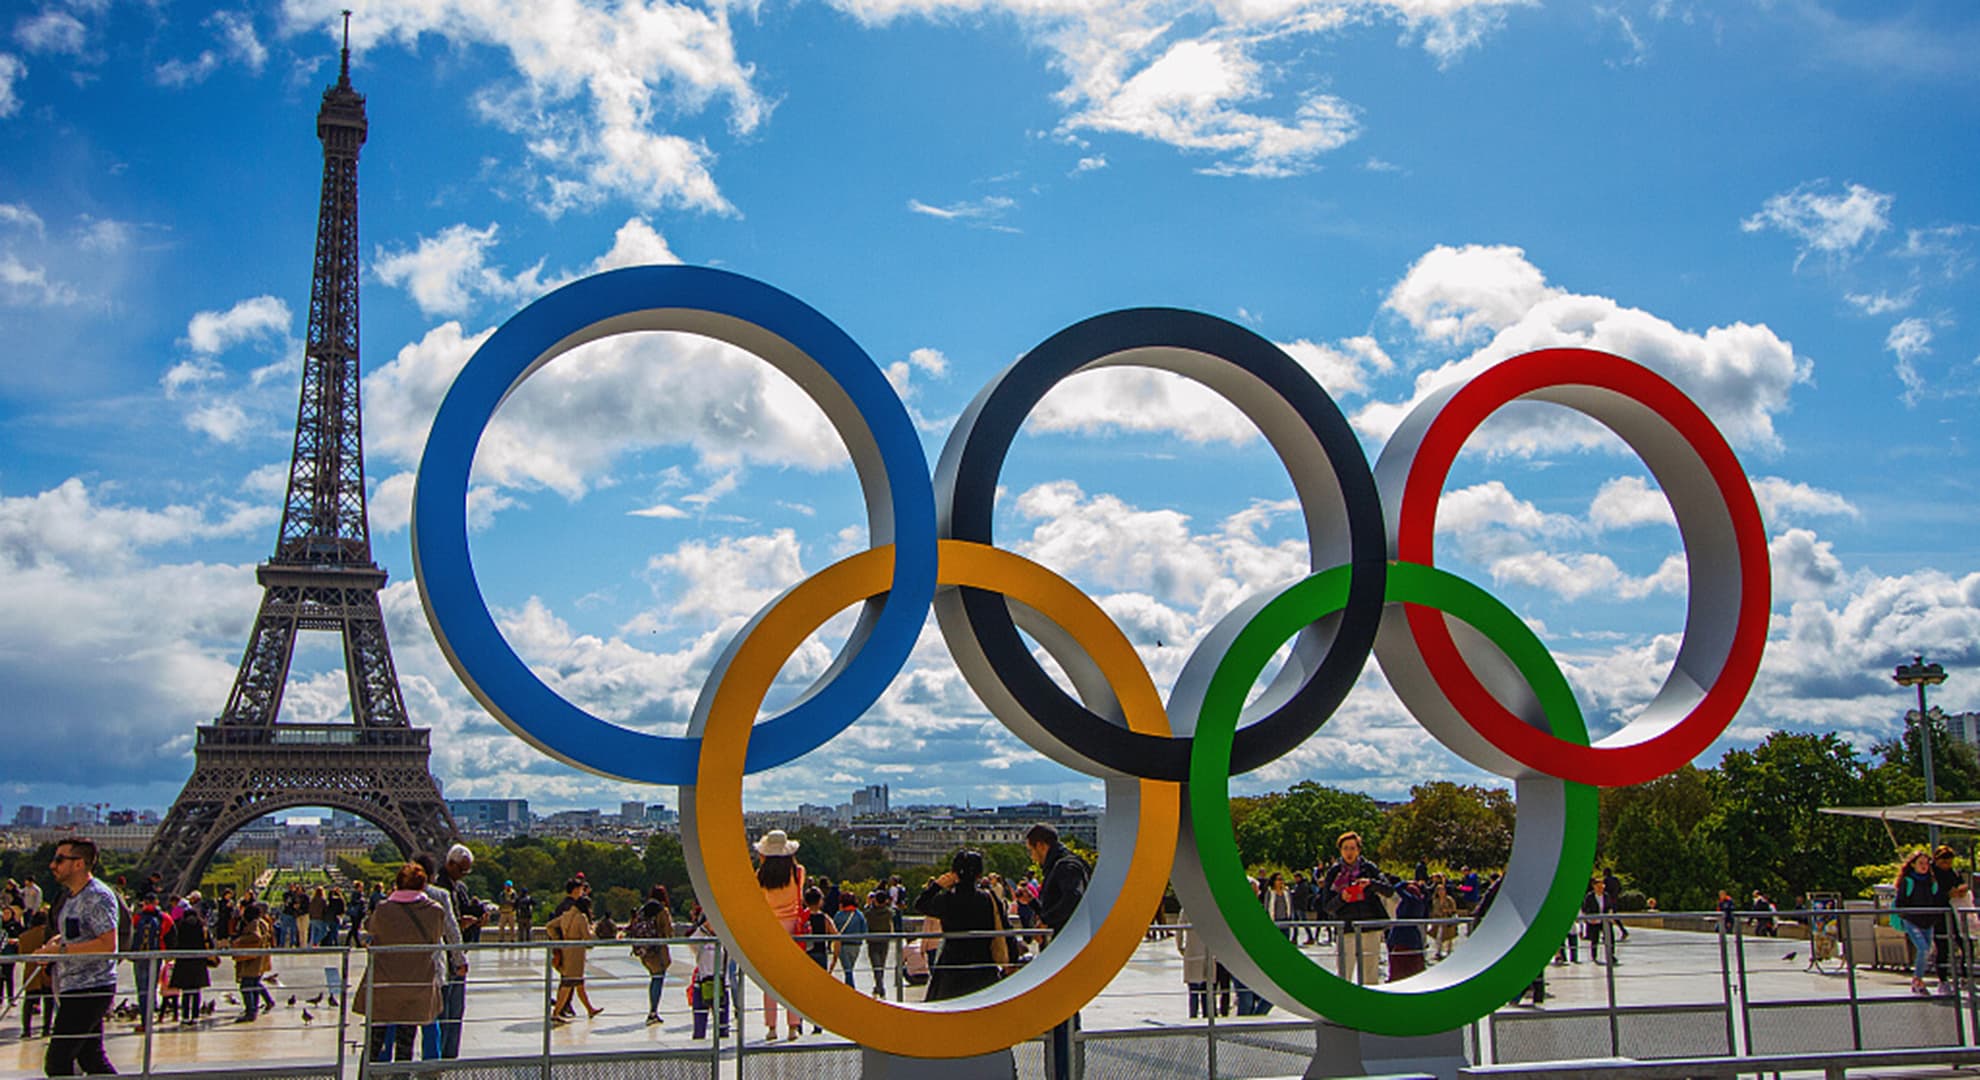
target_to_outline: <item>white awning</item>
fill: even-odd
[[[1876,819],[1888,824],[1894,822],[1939,826],[1943,828],[1970,831],[1980,831],[1980,802],[1921,802],[1878,807],[1820,807],[1822,813]]]

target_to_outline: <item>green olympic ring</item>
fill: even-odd
[[[1356,985],[1314,963],[1282,932],[1248,886],[1229,810],[1229,762],[1241,710],[1250,690],[1278,649],[1306,627],[1342,609],[1347,597],[1351,568],[1344,565],[1309,576],[1271,599],[1244,623],[1216,661],[1197,718],[1185,796],[1182,844],[1197,856],[1177,858],[1178,890],[1187,904],[1205,888],[1215,911],[1192,909],[1216,956],[1255,989],[1303,1013],[1390,1037],[1441,1032],[1488,1014],[1519,994],[1572,930],[1596,846],[1597,788],[1535,775],[1517,780],[1520,814],[1506,877],[1525,876],[1524,888],[1505,890],[1462,948],[1445,961],[1388,989]],[[1589,744],[1584,719],[1558,666],[1533,631],[1500,601],[1455,575],[1429,566],[1392,562],[1387,577],[1385,634],[1406,604],[1436,609],[1462,620],[1505,654],[1537,696],[1552,735],[1582,746]],[[1535,877],[1549,885],[1534,910],[1516,911],[1537,895]]]

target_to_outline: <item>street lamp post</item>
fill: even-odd
[[[1943,666],[1938,663],[1927,664],[1921,655],[1916,655],[1912,664],[1900,664],[1895,670],[1893,678],[1901,686],[1916,687],[1918,703],[1917,708],[1921,740],[1921,751],[1927,803],[1936,802],[1936,795],[1932,735],[1926,708],[1926,686],[1942,684],[1946,677]],[[1936,850],[1939,843],[1939,826],[1931,823],[1928,827],[1928,844]]]

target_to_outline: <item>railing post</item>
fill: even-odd
[[[1744,950],[1743,923],[1736,914],[1734,920],[1734,939],[1735,955],[1738,966],[1739,1003],[1745,1054],[1753,1053],[1751,988],[1745,963]]]
[[[727,954],[718,941],[714,948],[715,965],[713,974],[714,992],[713,1000],[702,1003],[706,1006],[711,1048],[710,1063],[710,1080],[720,1080],[721,1038],[722,1019],[726,1014],[730,989],[727,974]],[[698,949],[689,938],[689,955],[698,955]],[[691,984],[691,996],[698,993],[698,980]],[[693,979],[694,969],[690,970],[690,979]]]
[[[1850,1017],[1852,1028],[1852,1047],[1857,1050],[1863,1050],[1863,1036],[1855,953],[1851,932],[1852,918],[1848,915],[1846,906],[1839,923],[1842,929],[1843,956],[1846,975]],[[1872,949],[1875,941],[1874,926],[1876,916],[1873,904],[1871,919],[1872,923]]]
[[[1737,1030],[1730,960],[1726,944],[1724,918],[1720,916],[1716,919],[1725,1008],[1726,1042],[1729,1053],[1737,1055],[1741,1049],[1737,1035]]]
[[[1220,967],[1214,956],[1210,956],[1206,950],[1206,957],[1209,963],[1209,978],[1204,982],[1203,1007],[1206,1025],[1206,1063],[1207,1075],[1212,1078],[1217,1077],[1216,1017],[1218,1012],[1219,988],[1218,974]],[[1192,924],[1188,932],[1193,938],[1197,932]],[[1191,973],[1186,972],[1185,985],[1187,989],[1187,975]]]
[[[1612,917],[1602,917],[1597,926],[1606,957],[1605,965],[1608,1012],[1612,1056],[1621,1057],[1619,1021],[1616,990],[1615,973],[1616,964],[1614,923]]]
[[[1946,977],[1953,988],[1951,996],[1956,1028],[1956,1038],[1959,1045],[1965,1045],[1967,1041],[1967,1029],[1965,1013],[1959,1008],[1959,989],[1965,981],[1964,954],[1960,922],[1961,916],[1959,909],[1949,907],[1941,917],[1946,920],[1944,940],[1947,946],[1955,954],[1943,958]]]
[[[349,977],[351,954],[350,946],[346,945],[342,951],[339,981],[339,992],[336,997],[339,1011],[337,1026],[337,1076],[342,1077],[346,1066],[350,988]]]
[[[375,1002],[376,978],[366,978],[365,983],[366,995],[367,999],[365,1013],[367,1020],[364,1030],[364,1049],[360,1056],[359,1080],[367,1080],[371,1073],[374,1043],[371,1027],[375,1022]],[[376,954],[367,953],[367,974],[377,975],[369,969],[372,965],[370,957]],[[270,962],[271,969],[273,957],[271,953]]]
[[[553,949],[546,945],[540,954],[544,960],[542,1022],[543,1026],[541,1074],[544,1080],[552,1080],[552,1038],[556,1019],[553,986],[553,976],[556,966],[553,960]]]
[[[140,1006],[140,1016],[144,1033],[142,1075],[148,1077],[153,1074],[153,1042],[155,1022],[155,1002],[157,995],[156,981],[159,971],[159,964],[155,958],[148,957],[138,962],[147,966],[149,976]]]

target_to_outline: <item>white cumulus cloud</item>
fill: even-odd
[[[1358,429],[1386,439],[1416,402],[1448,383],[1469,377],[1515,355],[1546,347],[1574,346],[1613,353],[1657,371],[1693,398],[1734,444],[1770,449],[1779,445],[1772,418],[1787,408],[1792,387],[1808,378],[1811,366],[1768,327],[1741,322],[1697,332],[1681,329],[1652,314],[1606,297],[1576,294],[1551,285],[1518,247],[1437,247],[1413,264],[1387,302],[1430,344],[1486,341],[1469,355],[1420,374],[1408,401],[1371,403],[1354,415]],[[1525,453],[1606,445],[1609,438],[1595,424],[1564,409],[1516,406],[1505,409],[1472,443],[1488,451]]]
[[[1839,193],[1825,190],[1825,182],[1805,184],[1767,198],[1760,210],[1739,223],[1745,232],[1780,231],[1798,240],[1802,248],[1796,262],[1812,253],[1842,259],[1890,226],[1889,214],[1895,197],[1851,182]]]
[[[370,6],[351,29],[354,50],[374,49],[390,41],[413,50],[427,37],[459,47],[490,47],[507,55],[514,78],[484,87],[474,100],[483,120],[516,134],[529,160],[539,207],[552,216],[621,198],[641,208],[672,206],[723,213],[733,210],[710,172],[715,154],[703,141],[665,130],[667,117],[702,112],[718,99],[726,102],[729,126],[740,135],[754,131],[771,107],[753,85],[754,69],[738,57],[727,4],[702,6],[659,0],[575,0],[532,15],[477,0],[395,0]],[[336,32],[335,14],[308,0],[283,0],[282,17],[291,33],[314,28]]]

